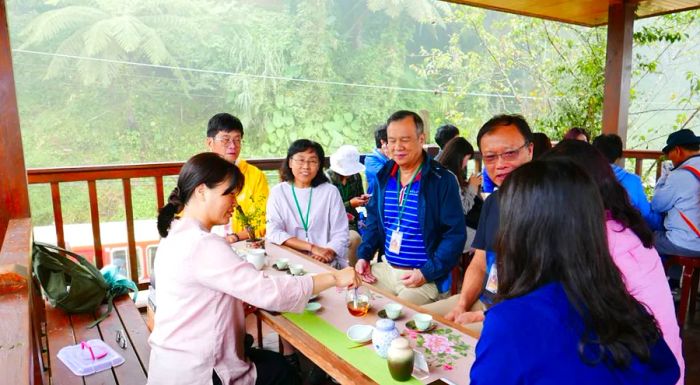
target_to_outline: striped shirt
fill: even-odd
[[[384,204],[385,248],[385,255],[387,262],[394,266],[420,268],[427,262],[428,256],[426,251],[418,217],[418,204],[421,179],[419,173],[411,185],[410,191],[405,191],[404,194],[408,193],[401,218],[400,229],[403,235],[399,254],[394,253],[389,249],[392,233],[397,230],[399,209],[396,172],[389,179],[386,188]]]

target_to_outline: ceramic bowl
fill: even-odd
[[[364,343],[370,341],[372,337],[373,327],[369,325],[358,324],[352,326],[347,330],[346,334],[348,338],[354,342],[359,343]]]

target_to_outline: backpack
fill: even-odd
[[[98,309],[105,300],[108,304],[108,310],[87,327],[92,328],[107,317],[112,310],[113,306],[112,302],[115,297],[126,293],[130,290],[137,291],[136,284],[121,275],[116,274],[116,267],[110,266],[105,267],[105,276],[92,264],[80,255],[53,245],[38,242],[34,242],[33,246],[32,263],[33,272],[39,282],[45,296],[53,307],[59,308],[69,314],[91,313]],[[62,253],[69,255],[79,262],[77,263],[63,255]]]

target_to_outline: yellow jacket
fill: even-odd
[[[258,206],[261,211],[260,224],[256,230],[256,235],[261,236],[265,235],[266,204],[269,193],[269,187],[265,176],[261,170],[241,159],[237,160],[237,166],[244,176],[245,180],[243,188],[236,198],[237,202],[240,206],[244,213],[249,214]],[[244,229],[235,211],[231,221],[231,228],[233,232],[243,231]]]

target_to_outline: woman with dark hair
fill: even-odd
[[[482,180],[480,175],[473,174],[468,179],[466,178],[467,164],[474,154],[474,150],[471,144],[463,137],[455,137],[446,144],[442,153],[439,163],[452,172],[457,178],[460,189],[460,195],[463,213],[464,213],[467,225],[467,240],[464,251],[468,250],[474,237],[476,227],[478,223],[479,216],[479,212],[474,212],[470,213],[473,208],[477,211],[479,211],[483,201],[478,194],[480,185]],[[469,216],[473,216],[472,220],[469,220]]]
[[[537,159],[547,151],[552,148],[552,144],[550,138],[544,133],[538,132],[532,134],[531,142],[533,143],[533,160]]]
[[[239,169],[215,153],[203,153],[190,158],[182,168],[175,188],[158,216],[158,229],[162,237],[155,260],[155,271],[158,277],[157,301],[158,305],[153,332],[148,340],[151,348],[148,385],[167,384],[296,384],[298,378],[285,359],[276,352],[244,348],[245,326],[243,302],[274,311],[288,311],[301,312],[311,296],[333,286],[340,287],[354,286],[360,283],[352,268],[309,276],[269,276],[237,257],[225,239],[210,232],[212,226],[227,224],[231,217],[237,194],[243,186],[243,177]]]
[[[280,171],[282,182],[271,189],[267,204],[267,239],[276,244],[288,246],[297,250],[307,253],[315,259],[335,267],[348,267],[347,253],[349,244],[348,233],[348,222],[343,202],[338,189],[331,184],[323,171],[324,151],[320,144],[306,139],[299,139],[292,143]]]
[[[666,342],[675,355],[681,370],[681,378],[679,384],[683,383],[684,363],[680,333],[675,314],[673,300],[660,257],[653,245],[653,234],[638,210],[632,205],[626,190],[618,181],[603,154],[590,144],[574,140],[564,140],[543,156],[542,160],[565,159],[573,161],[588,173],[596,184],[600,193],[606,213],[605,224],[610,255],[623,276],[627,290],[635,299],[644,304],[655,318]]]
[[[476,360],[471,370],[471,384],[643,384],[668,385],[676,383],[679,377],[679,368],[672,353],[664,341],[653,317],[627,291],[619,271],[613,263],[608,250],[603,222],[605,211],[597,187],[586,172],[570,161],[538,161],[523,165],[511,173],[499,190],[501,222],[497,238],[498,301],[487,313],[482,334],[476,348]]]
[[[563,136],[562,140],[576,140],[583,141],[589,144],[590,140],[590,135],[585,129],[577,127],[573,127],[567,131]]]

